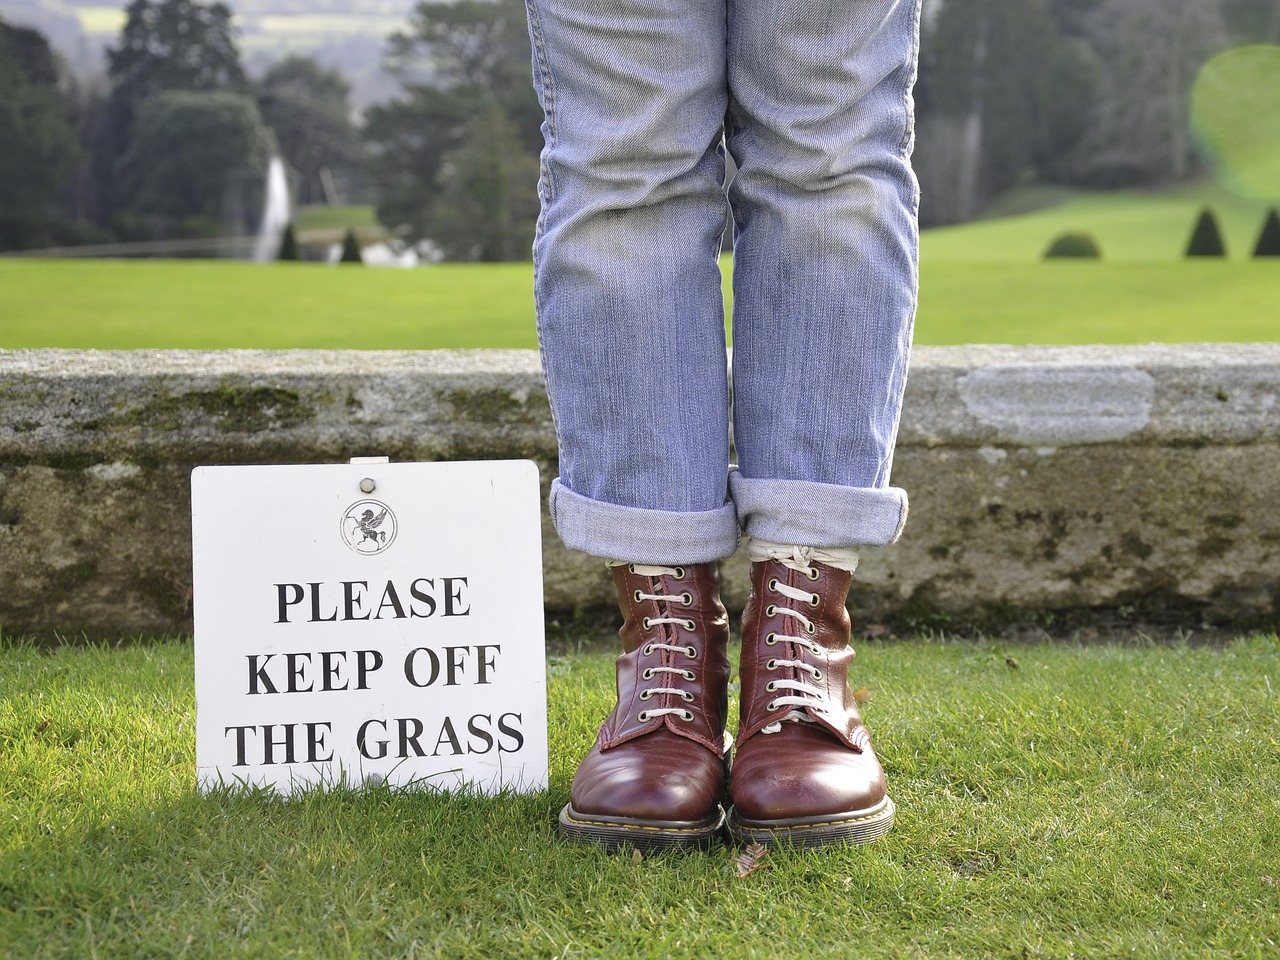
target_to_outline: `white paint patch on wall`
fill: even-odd
[[[1099,367],[1095,368],[999,367],[979,368],[959,378],[956,384],[965,409],[983,425],[996,428],[1000,440],[1033,447],[1064,446],[1111,442],[1141,431],[1150,421],[1155,385],[1153,376],[1134,368]]]

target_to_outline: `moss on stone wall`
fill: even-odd
[[[296,391],[277,387],[255,387],[240,385],[222,385],[206,391],[191,391],[173,396],[158,396],[146,405],[134,407],[118,415],[104,419],[99,425],[108,432],[114,427],[139,427],[168,431],[175,431],[185,428],[197,414],[208,419],[218,431],[247,433],[294,427],[314,417],[314,411],[303,402]]]

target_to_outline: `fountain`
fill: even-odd
[[[267,262],[275,259],[284,229],[290,221],[290,207],[288,185],[283,162],[279,156],[271,158],[267,174],[265,203],[261,224],[254,247],[253,259],[258,262]]]

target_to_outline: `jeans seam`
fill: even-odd
[[[550,65],[541,21],[535,0],[526,0],[530,34],[547,128],[546,144],[539,163],[540,197],[540,208],[535,227],[534,247],[538,246],[544,235],[548,210],[555,193],[552,168],[546,157],[557,141],[555,80]],[[541,332],[541,320],[544,309],[535,274],[534,291],[535,323],[538,328],[538,352],[553,429],[557,438],[557,448],[562,450],[560,421],[553,391],[546,381],[548,365],[545,342]]]
[[[915,0],[911,29],[912,33],[911,47],[907,63],[909,72],[903,90],[904,132],[899,145],[899,153],[903,159],[909,159],[914,141],[914,104],[912,91],[918,74],[918,61],[920,46],[920,31],[923,0]]]

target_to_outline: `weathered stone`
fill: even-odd
[[[911,492],[911,519],[899,544],[867,552],[851,600],[861,620],[904,618],[918,625],[980,622],[1122,606],[1193,626],[1203,621],[1276,626],[1280,618],[1280,344],[1029,348],[986,346],[917,349],[909,382],[893,481]],[[394,460],[530,458],[539,464],[545,489],[555,472],[555,437],[536,353],[529,351],[347,352],[298,351],[140,352],[0,351],[0,627],[8,631],[120,634],[190,630],[190,469],[198,464],[334,462],[362,455],[388,455]],[[610,606],[613,593],[601,562],[564,551],[544,515],[544,584],[549,610]],[[744,602],[745,559],[740,555],[725,563],[725,597],[732,607]]]

